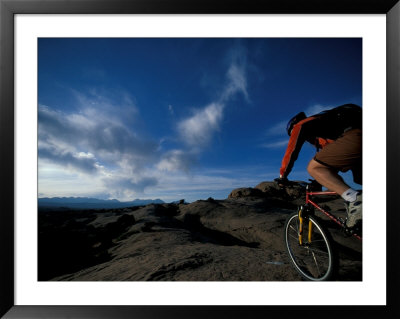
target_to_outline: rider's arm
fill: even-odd
[[[288,144],[285,154],[283,158],[280,170],[280,178],[287,178],[293,167],[294,163],[297,159],[300,151],[303,145],[306,140],[306,136],[309,124],[306,124],[314,118],[308,118],[294,125]]]

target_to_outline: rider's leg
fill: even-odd
[[[352,172],[355,172],[354,179],[356,183],[362,183],[361,175],[362,157],[362,133],[360,129],[355,129],[346,132],[334,142],[327,145],[317,153],[308,166],[308,171],[320,184],[342,196],[345,201],[347,213],[346,226],[353,227],[362,216],[362,194],[348,186],[338,174],[338,171],[346,172],[350,169],[358,168]]]
[[[333,191],[341,195],[350,188],[343,180],[336,170],[326,166],[312,159],[309,163],[307,169],[309,174],[319,183],[331,191]]]
[[[348,186],[338,174],[337,171],[318,162],[312,159],[309,164],[307,168],[310,175],[322,185],[330,190],[335,192],[342,196],[346,201],[345,205],[347,212],[346,226],[353,227],[362,217],[362,195]]]
[[[357,168],[353,173],[356,172],[355,179],[355,183],[362,183],[361,179],[362,155],[362,133],[360,129],[355,129],[346,132],[334,142],[327,145],[315,155],[314,159],[308,164],[308,171],[320,184],[337,193],[344,199],[348,217],[345,224],[349,227],[353,227],[362,216],[362,194],[348,186],[338,174],[338,171],[346,172],[350,169]]]
[[[340,171],[345,172],[351,169],[352,171],[358,173],[353,177],[357,177],[357,180],[361,180],[361,169],[362,147],[362,133],[360,129],[353,129],[345,133],[335,141],[327,145],[318,152],[308,166],[308,171],[320,184],[337,193],[344,196],[345,200],[350,201],[354,200],[354,198],[350,199],[346,198],[347,192],[350,188],[337,173]],[[360,181],[355,182],[360,183]]]

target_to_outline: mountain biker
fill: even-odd
[[[347,227],[353,227],[362,217],[362,192],[354,189],[347,185],[339,174],[339,171],[344,172],[351,170],[353,175],[354,182],[358,184],[362,185],[362,114],[361,107],[354,104],[345,104],[309,117],[306,116],[304,112],[300,112],[289,121],[287,127],[287,132],[290,137],[286,151],[281,164],[280,173],[280,177],[276,181],[281,185],[287,183],[287,177],[291,171],[294,164],[303,145],[306,141],[316,147],[317,153],[309,163],[307,169],[308,173],[320,184],[328,189],[337,193],[344,199],[347,213],[346,224]]]

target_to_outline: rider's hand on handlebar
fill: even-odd
[[[285,177],[280,177],[273,180],[278,184],[279,187],[283,187],[288,185],[289,184],[289,180]]]

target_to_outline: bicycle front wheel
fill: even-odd
[[[300,220],[297,212],[290,215],[286,221],[284,231],[286,249],[292,264],[302,277],[308,280],[317,281],[325,281],[331,279],[334,271],[334,255],[329,235],[314,216],[309,216],[303,219],[303,223],[302,240],[299,240],[300,230]],[[309,230],[311,226],[311,233],[309,237]]]

